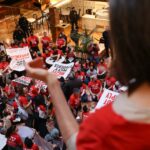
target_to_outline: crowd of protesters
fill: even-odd
[[[74,47],[67,44],[67,37],[62,31],[58,37],[56,43],[53,43],[51,37],[49,37],[45,31],[41,40],[32,32],[30,35],[12,43],[10,45],[1,43],[0,70],[1,70],[0,83],[0,133],[6,135],[7,139],[7,143],[6,147],[11,150],[12,149],[24,149],[39,150],[38,145],[34,144],[32,140],[27,137],[23,142],[20,137],[17,133],[17,127],[19,123],[23,124],[28,127],[36,129],[40,136],[45,139],[45,140],[54,144],[56,149],[63,148],[60,145],[61,138],[61,134],[55,117],[55,109],[53,106],[51,96],[48,91],[48,89],[39,88],[35,83],[35,79],[32,79],[31,83],[27,86],[13,82],[13,80],[21,76],[26,75],[25,71],[21,72],[14,71],[9,68],[9,64],[11,60],[11,58],[5,54],[5,45],[9,48],[22,48],[28,46],[30,50],[31,55],[33,59],[42,57],[48,70],[50,66],[45,62],[46,58],[56,56],[56,61],[60,59],[63,55],[65,57],[65,61],[62,63],[69,63],[71,58],[74,63],[72,70],[66,80],[62,76],[59,80],[68,104],[76,119],[80,123],[86,119],[94,109],[102,94],[105,88],[110,90],[119,92],[121,86],[119,82],[117,82],[115,78],[109,74],[108,69],[109,65],[108,56],[100,57],[99,51],[100,51],[99,47],[97,43],[92,42],[88,45],[87,52],[87,59],[77,58],[75,52]],[[39,46],[40,41],[42,46],[42,51]],[[17,121],[18,117],[21,120]],[[64,150],[66,145],[63,145]]]

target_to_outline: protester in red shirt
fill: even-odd
[[[85,105],[83,106],[82,119],[83,121],[89,117],[90,113],[87,106]]]
[[[11,126],[7,131],[6,135],[7,139],[7,143],[8,149],[20,149],[21,150],[23,146],[23,143],[20,136],[17,134],[17,130],[16,126]]]
[[[43,52],[44,54],[46,49],[47,50],[49,46],[49,44],[51,41],[50,37],[47,36],[47,32],[44,32],[44,35],[41,40]]]
[[[33,52],[38,52],[39,50],[38,43],[39,45],[39,40],[37,36],[33,35],[33,32],[30,37],[28,39],[28,43]]]
[[[98,80],[96,76],[93,76],[92,78],[92,82],[91,80],[88,85],[90,89],[92,94],[95,95],[97,95],[97,97],[100,92],[102,84],[100,80]]]
[[[65,44],[66,46],[66,42],[62,35],[60,34],[56,42],[56,47],[57,45],[58,49],[64,50],[63,51],[65,54],[65,50],[63,48],[65,47],[66,49]]]
[[[77,115],[78,109],[80,105],[80,90],[75,88],[73,91],[73,93],[70,97],[69,102],[68,102],[70,107],[72,110],[75,116]]]
[[[20,47],[24,48],[22,47],[28,47],[29,45],[25,38],[23,38],[23,40],[21,44],[20,43]]]
[[[54,57],[56,55],[57,56],[56,61],[58,61],[61,57],[63,54],[62,50],[56,48],[55,47],[53,51],[50,52],[52,53],[51,56],[52,58],[54,54]]]
[[[115,86],[116,81],[115,77],[106,77],[105,81],[106,79],[106,83],[105,88],[106,88],[113,91],[115,89],[114,85]]]
[[[21,87],[19,87],[18,92],[19,95],[18,100],[21,107],[25,109],[28,114],[28,115],[32,116],[33,114],[32,100],[30,99],[26,99],[28,98],[26,94],[25,96],[24,89],[21,85]]]
[[[26,136],[24,143],[24,145],[23,150],[39,150],[39,147],[35,144],[32,142],[32,140],[27,137]]]
[[[9,104],[12,104],[14,100],[16,95],[14,87],[7,81],[8,82],[5,87],[4,90],[4,91],[6,94],[8,98],[9,102]]]
[[[75,78],[80,79],[82,81],[86,80],[85,79],[85,73],[82,71],[77,71],[75,74]]]

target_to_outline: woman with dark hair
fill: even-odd
[[[24,142],[24,146],[23,150],[39,150],[39,147],[35,144],[34,144],[30,138],[26,137]]]
[[[7,140],[7,144],[8,150],[23,150],[23,143],[20,136],[17,134],[17,130],[16,126],[11,126],[7,131],[6,136]]]
[[[55,109],[55,112],[61,132],[68,148],[72,150],[105,150],[150,150],[150,77],[150,29],[150,13],[149,13],[150,0],[110,0],[110,23],[113,52],[112,65],[112,75],[115,76],[118,81],[124,85],[128,86],[128,91],[125,93],[118,96],[116,101],[98,110],[90,116],[81,124],[80,128],[73,117],[62,93],[59,83],[54,75],[47,72],[46,70],[42,69],[36,64],[42,61],[40,60],[35,60],[26,65],[27,73],[32,77],[40,79],[47,83],[48,83],[49,91],[51,95]]]

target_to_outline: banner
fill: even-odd
[[[59,77],[57,78],[64,77],[62,78],[66,79],[70,73],[72,68],[74,65],[74,63],[67,64],[63,64],[61,63],[55,62],[51,68],[50,67],[49,72],[51,72],[57,75]]]
[[[29,86],[30,82],[31,82],[32,78],[24,76],[22,76],[18,78],[13,80],[13,82],[14,82],[25,85],[25,86]],[[44,82],[39,80],[35,80],[35,86],[39,89],[46,89],[47,87],[47,86]]]
[[[104,91],[96,107],[96,109],[98,109],[106,105],[108,105],[108,104],[113,102],[114,101],[115,101],[117,95],[118,97],[119,93],[106,89],[104,89]]]
[[[2,150],[5,146],[7,142],[7,139],[4,135],[0,134],[0,150]]]
[[[47,64],[52,65],[56,62],[57,57],[57,55],[56,55],[52,57],[48,57],[45,61]],[[59,63],[63,63],[65,61],[65,57],[61,56],[61,57],[57,62]]]
[[[30,83],[32,79],[32,78],[24,76],[22,76],[18,78],[13,80],[13,82],[14,82],[25,85],[26,86],[28,86]]]
[[[12,70],[19,71],[24,71],[25,69],[25,63],[31,61],[32,59],[31,55],[29,51],[29,48],[27,47],[23,47],[25,48],[16,48],[6,49],[7,55],[9,55],[11,57],[12,61],[10,63],[10,67]]]

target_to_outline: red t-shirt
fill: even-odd
[[[28,39],[28,42],[31,47],[34,47],[38,46],[38,37],[34,36],[30,36]]]
[[[57,38],[57,43],[56,43],[58,47],[58,48],[62,48],[65,44],[65,40],[63,38],[59,38],[58,40]]]
[[[85,78],[85,73],[83,72],[78,73],[78,71],[75,75],[75,76],[77,79],[81,79],[83,81]]]
[[[13,108],[16,109],[18,108],[18,105],[16,101],[15,100],[12,104]]]
[[[27,43],[22,43],[21,42],[20,47],[28,47],[30,45]]]
[[[88,85],[92,92],[92,93],[97,94],[100,92],[101,85],[102,85],[100,81],[98,80],[94,81],[90,81]]]
[[[7,86],[5,86],[4,90],[7,94],[8,98],[11,99],[15,97],[15,92],[11,87]]]
[[[24,146],[23,150],[39,150],[39,147],[35,144],[33,144],[32,148],[27,148],[24,144]]]
[[[80,100],[79,97],[78,97],[73,94],[70,96],[69,103],[69,105],[73,108],[79,105],[80,104]]]
[[[50,42],[51,42],[51,40],[48,36],[44,36],[43,38],[42,36],[41,42],[43,46],[43,47],[47,48],[48,47]]]
[[[0,62],[0,69],[2,70],[6,69],[6,67],[10,64],[7,62]]]
[[[22,146],[23,144],[23,143],[20,136],[16,133],[13,133],[7,140],[7,145],[8,145],[12,147]]]
[[[150,125],[146,124],[130,122],[115,113],[112,108],[112,104],[110,104],[98,110],[93,114],[92,114],[81,124],[79,132],[77,139],[77,150],[87,150],[85,149],[92,150],[149,150],[150,148]]]
[[[55,55],[59,55],[62,56],[63,55],[62,50],[58,50],[60,49],[53,51],[51,51],[51,54]]]
[[[18,99],[20,104],[23,108],[23,106],[28,104],[28,101],[26,97],[24,96],[19,96],[19,98]]]

